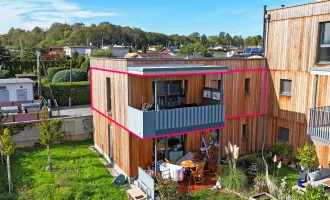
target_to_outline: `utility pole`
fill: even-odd
[[[36,51],[37,57],[37,70],[38,86],[38,96],[40,99],[42,95],[41,92],[41,84],[40,69],[40,56],[41,52],[38,50]]]
[[[70,58],[70,88],[69,103],[69,107],[71,107],[71,97],[72,83],[72,58]]]

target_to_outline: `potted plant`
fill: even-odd
[[[290,167],[294,169],[298,168],[297,167],[297,163],[300,161],[295,157],[297,156],[291,156],[290,160],[291,162]]]
[[[283,161],[284,165],[288,165],[290,160],[288,159],[291,157],[292,153],[292,144],[291,144],[288,142],[286,142],[284,148],[284,157]]]
[[[276,155],[277,162],[280,162],[282,158],[281,155],[283,155],[284,146],[285,144],[281,142],[276,142],[272,145],[272,149],[273,155]]]
[[[306,145],[302,148],[298,148],[298,153],[296,156],[297,159],[299,159],[300,170],[299,170],[301,178],[302,179],[306,180],[307,175],[309,172],[311,168],[315,167],[317,157],[315,145],[314,144],[310,145],[308,144],[304,144]]]

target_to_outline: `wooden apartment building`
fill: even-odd
[[[188,152],[200,148],[203,135],[208,145],[211,139],[220,142],[221,157],[225,155],[224,145],[230,142],[239,146],[241,155],[261,149],[263,137],[267,148],[277,141],[293,143],[294,152],[312,139],[317,148],[319,161],[324,167],[328,166],[330,155],[330,129],[329,125],[330,87],[329,66],[330,60],[330,0],[265,11],[265,59],[226,59],[212,58],[208,59],[154,58],[109,59],[91,58],[91,103],[93,111],[95,147],[121,172],[129,177],[137,177],[139,168],[145,169],[154,163],[154,149],[159,141],[165,146],[164,158],[176,159]],[[181,148],[174,151],[171,145],[173,140],[181,143]]]
[[[294,145],[294,153],[296,153],[296,148],[310,142],[310,138],[308,134],[312,136],[316,134],[309,128],[321,125],[325,126],[329,124],[329,113],[326,111],[322,113],[312,113],[312,109],[321,110],[330,105],[330,77],[323,72],[330,63],[330,1],[322,1],[313,3],[281,8],[267,11],[265,23],[266,31],[266,49],[265,56],[267,60],[269,74],[268,78],[266,119],[266,134],[273,139],[267,140],[271,142],[278,138],[282,140],[287,140]],[[327,167],[330,160],[329,149],[329,138],[330,130],[325,128],[323,136],[318,133],[317,137],[312,137],[317,149],[319,163],[324,167]],[[315,121],[314,125],[311,121]]]
[[[154,158],[154,146],[157,141],[164,145],[164,157],[172,161],[195,149],[200,149],[203,134],[208,146],[211,139],[218,142],[220,136],[220,143],[225,144],[229,141],[240,146],[242,153],[252,152],[261,149],[261,116],[264,109],[263,102],[264,95],[265,59],[151,59],[109,59],[91,58],[91,92],[94,126],[94,139],[96,148],[109,160],[113,162],[118,170],[129,177],[136,177],[138,173],[138,167],[145,169],[153,164]],[[174,151],[171,146],[172,140],[180,142],[181,149]],[[149,110],[143,110],[144,104],[153,107]],[[221,145],[221,155],[225,155],[223,145]]]

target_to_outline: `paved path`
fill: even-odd
[[[65,106],[59,107],[60,111],[60,117],[67,117],[84,116],[91,116],[92,114],[92,108],[91,110],[90,105],[77,105],[79,106],[74,106],[68,107],[70,106]],[[53,117],[58,116],[58,112],[55,110],[52,111]]]

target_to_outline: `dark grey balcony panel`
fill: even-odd
[[[156,111],[145,112],[136,109],[132,107],[128,107],[128,129],[136,134],[142,138],[146,138],[156,136],[160,136],[163,134],[172,134],[182,132],[188,132],[196,130],[200,130],[212,128],[216,128],[224,125],[225,107],[224,105],[209,105],[205,106],[201,106],[181,108],[164,110]]]

